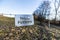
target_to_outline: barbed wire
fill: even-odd
[[[5,14],[1,13],[0,15],[11,15],[15,16],[17,14]]]

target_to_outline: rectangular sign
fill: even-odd
[[[15,16],[15,26],[23,26],[34,25],[34,19],[32,14],[18,14],[16,15]]]

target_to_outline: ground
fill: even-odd
[[[34,24],[35,25],[29,26],[27,26],[15,27],[14,23],[15,25],[14,21],[15,23],[14,18],[10,18],[2,16],[0,16],[0,40],[60,40],[60,29],[55,27],[56,26],[53,27],[52,25],[50,28],[45,24],[43,22],[42,26],[39,21],[35,21]]]

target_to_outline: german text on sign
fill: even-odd
[[[24,26],[33,25],[34,23],[34,19],[32,14],[17,14],[15,17],[15,26]]]

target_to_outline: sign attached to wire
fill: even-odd
[[[15,16],[15,26],[25,26],[34,25],[34,19],[32,14],[18,14],[16,15]]]

